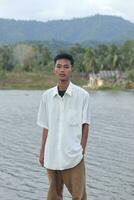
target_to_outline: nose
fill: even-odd
[[[63,65],[60,69],[61,72],[64,72],[64,67]]]

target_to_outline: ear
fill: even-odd
[[[57,75],[57,72],[55,66],[53,70],[54,75],[58,76]]]

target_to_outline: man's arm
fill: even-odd
[[[42,139],[41,146],[40,150],[39,161],[42,167],[44,164],[44,151],[47,138],[48,130],[44,128],[43,127],[42,135]]]
[[[89,124],[86,124],[86,123],[82,125],[82,136],[81,143],[83,150],[83,155],[84,155],[87,142],[88,135],[89,129]]]

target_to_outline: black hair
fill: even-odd
[[[72,66],[74,65],[74,60],[72,56],[70,54],[66,53],[62,53],[57,55],[56,56],[54,59],[54,64],[56,64],[56,61],[60,59],[66,59],[70,61]]]

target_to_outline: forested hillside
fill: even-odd
[[[57,20],[45,22],[30,21],[12,20],[4,19],[0,19],[0,44],[9,44],[18,42],[37,41],[48,41],[55,40],[62,41],[68,43],[83,43],[87,46],[103,43],[119,43],[123,42],[127,40],[134,39],[134,24],[120,17],[103,15],[94,15],[96,16],[75,19],[69,20]]]
[[[113,44],[109,45],[99,45],[95,48],[86,48],[78,44],[66,49],[61,49],[57,48],[55,54],[61,52],[67,52],[73,55],[75,59],[75,70],[78,72],[84,72],[86,73],[93,72],[95,73],[101,70],[115,70],[117,69],[123,71],[134,70],[134,41],[129,41],[121,45],[117,45]],[[0,47],[0,71],[6,70],[7,71],[32,71],[51,71],[53,67],[53,61],[54,53],[47,47],[42,43],[19,43],[15,45],[7,45]]]

